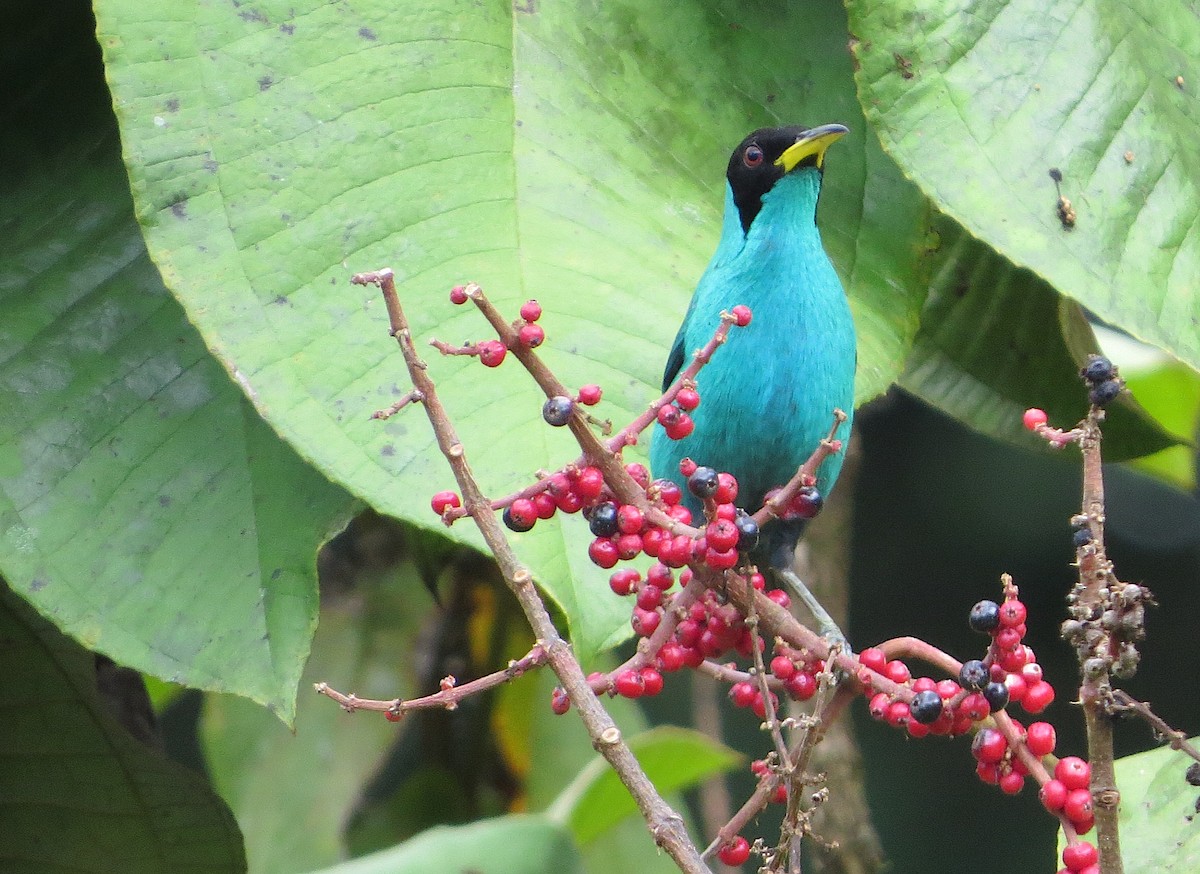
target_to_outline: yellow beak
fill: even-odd
[[[847,127],[839,124],[827,124],[815,127],[809,130],[791,146],[787,148],[775,162],[776,166],[782,167],[785,173],[790,172],[806,158],[814,155],[817,168],[822,168],[825,152],[831,144],[849,132]]]

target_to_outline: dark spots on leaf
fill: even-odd
[[[900,73],[901,77],[907,80],[913,78],[914,74],[912,70],[912,61],[898,52],[893,54],[894,59],[897,71]]]
[[[164,105],[165,111],[172,113],[174,113],[178,111],[180,107],[180,102],[178,98],[169,98]]]
[[[518,13],[532,15],[537,14],[537,0],[527,0],[523,3],[513,3],[513,10]]]
[[[254,9],[247,9],[249,10],[239,12],[239,17],[248,22],[253,22],[268,23],[268,19],[264,13]]]
[[[395,456],[396,452],[394,445],[390,444],[385,444],[381,449],[381,454],[385,457],[391,457]]]
[[[358,31],[358,36],[363,39],[369,41],[376,41],[378,38],[377,34],[372,28],[366,27],[361,27]]]
[[[40,591],[46,587],[48,581],[42,578],[35,577],[30,583],[30,592],[36,592]]]
[[[287,297],[283,295],[277,295],[272,301],[273,304],[278,305],[290,305]]]
[[[184,195],[177,195],[175,200],[170,205],[170,209],[172,213],[176,218],[183,219],[187,219],[187,204],[188,198]]]
[[[261,93],[269,89],[274,83],[273,78],[268,75],[262,75],[257,81]]]
[[[766,103],[770,104],[774,103],[776,99],[776,95],[773,93],[768,93],[765,99]]]
[[[288,23],[279,25],[279,30],[286,35],[293,35],[295,30],[295,25]]]
[[[171,506],[172,502],[172,498],[167,495],[160,495],[157,500],[160,507],[166,508]]]
[[[270,575],[270,579],[273,581],[278,580],[282,576],[283,570],[282,568],[275,568]]]
[[[291,215],[287,213],[281,213],[280,218],[282,222],[286,223],[290,223],[292,219]]]
[[[202,165],[203,169],[210,173],[215,173],[219,166],[216,161],[211,158],[208,158],[203,161]]]

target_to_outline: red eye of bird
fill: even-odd
[[[756,144],[750,144],[745,150],[743,158],[745,166],[753,168],[761,164],[764,158],[764,154],[761,148]]]

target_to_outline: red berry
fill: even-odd
[[[637,463],[630,463],[625,466],[626,471],[637,483],[643,489],[647,488],[650,482],[648,469],[643,464]]]
[[[718,853],[719,860],[726,865],[737,868],[746,862],[750,854],[750,847],[748,841],[743,837],[738,835],[730,842],[722,846]]]
[[[884,665],[883,674],[889,679],[898,684],[902,684],[910,680],[911,674],[907,666],[901,660],[891,660]]]
[[[675,424],[678,420],[681,413],[680,409],[672,404],[668,404],[659,408],[656,414],[657,422],[665,428]]]
[[[1014,771],[1010,771],[1001,775],[998,784],[1000,788],[1005,794],[1014,795],[1018,794],[1023,787],[1025,779],[1024,776]]]
[[[871,699],[869,705],[869,711],[872,717],[879,720],[884,719],[891,703],[890,697],[885,693],[880,692],[874,695]]]
[[[791,603],[789,595],[781,589],[775,589],[766,592],[766,597],[785,609],[789,608]]]
[[[1023,416],[1024,427],[1034,432],[1038,427],[1047,423],[1048,417],[1044,410],[1036,408],[1031,408],[1026,410]]]
[[[976,774],[983,782],[990,785],[994,785],[998,784],[1001,776],[999,767],[996,763],[978,762],[976,768]]]
[[[1056,733],[1054,728],[1051,724],[1044,722],[1034,722],[1028,728],[1025,740],[1028,748],[1033,755],[1039,758],[1053,752],[1056,742]]]
[[[675,402],[679,408],[685,411],[691,411],[698,407],[700,400],[700,396],[694,389],[688,388],[682,388],[676,393]]]
[[[639,534],[642,530],[644,523],[644,517],[640,509],[634,505],[626,504],[618,507],[617,514],[617,522],[618,530],[623,534]]]
[[[460,285],[453,287],[450,292],[450,299],[453,304],[460,305],[466,302],[468,298],[464,286]]]
[[[630,594],[633,590],[634,585],[640,580],[641,576],[637,570],[628,568],[614,572],[610,578],[610,587],[614,593],[620,596],[624,596]]]
[[[1094,845],[1088,842],[1077,842],[1068,845],[1063,851],[1062,856],[1064,864],[1070,872],[1079,872],[1091,865],[1098,864],[1098,850]]]
[[[447,509],[461,507],[461,501],[457,493],[450,491],[440,491],[433,495],[431,501],[431,506],[434,512],[440,516],[444,514]]]
[[[602,394],[602,388],[598,385],[592,384],[588,384],[580,387],[578,394],[578,402],[584,405],[590,406],[594,406],[601,400]]]
[[[1059,760],[1055,766],[1054,775],[1069,790],[1076,790],[1087,789],[1090,781],[1090,767],[1087,762],[1077,756],[1068,756]]]
[[[538,518],[538,513],[532,500],[522,498],[518,498],[502,512],[502,520],[509,529],[516,532],[525,532],[531,530]]]
[[[703,629],[699,621],[692,619],[685,619],[678,623],[675,630],[675,637],[682,647],[692,647],[696,646],[700,639]]]
[[[647,637],[653,634],[661,622],[662,614],[655,610],[645,610],[635,606],[631,618],[631,625],[636,635]]]
[[[1023,680],[1028,684],[1037,683],[1043,679],[1043,669],[1035,662],[1031,662],[1023,666],[1020,673]]]
[[[698,468],[698,464],[694,460],[689,457],[684,457],[679,464],[679,472],[685,477],[691,477]]]
[[[500,365],[503,361],[507,353],[507,349],[503,343],[498,340],[488,340],[477,343],[477,348],[480,360],[485,366],[494,368]]]
[[[1039,799],[1048,811],[1053,813],[1062,809],[1069,793],[1065,786],[1058,779],[1051,779],[1039,789]]]
[[[1035,714],[1040,713],[1054,700],[1055,694],[1052,685],[1045,680],[1029,684],[1020,704],[1027,712]]]
[[[664,541],[668,539],[670,535],[664,530],[657,528],[651,528],[642,535],[642,548],[646,555],[656,558],[659,556],[661,547]]]
[[[537,300],[531,299],[523,304],[520,309],[520,315],[522,319],[528,322],[536,322],[542,314],[542,308]]]
[[[644,610],[653,611],[662,604],[663,598],[663,591],[656,587],[647,585],[641,588],[638,592],[636,602],[637,606]]]
[[[921,738],[930,734],[932,729],[930,724],[921,723],[914,719],[910,719],[905,725],[908,735],[914,738]]]
[[[740,534],[738,528],[732,521],[725,519],[717,519],[708,525],[705,530],[705,535],[708,545],[712,549],[722,552],[733,549],[737,546]]]
[[[402,721],[403,715],[401,712],[389,709],[384,712],[385,719],[390,722],[396,723]]]
[[[1027,691],[1027,685],[1020,675],[1016,674],[1008,674],[1004,680],[1005,684],[1009,691],[1009,700],[1014,703],[1022,701]]]
[[[751,323],[752,317],[752,313],[749,307],[740,304],[732,307],[731,314],[735,320],[737,327],[744,327]]]
[[[660,648],[656,661],[660,670],[666,672],[674,672],[680,670],[685,662],[685,654],[683,645],[673,641],[669,641]]]
[[[647,583],[660,589],[665,590],[670,589],[674,582],[674,578],[671,570],[660,562],[656,562],[647,570]]]
[[[522,325],[518,332],[518,341],[523,346],[530,349],[535,348],[541,345],[545,338],[545,332],[539,325],[533,324]]]
[[[782,782],[776,786],[773,794],[770,799],[771,803],[781,804],[786,803],[788,796],[787,784]]]
[[[588,466],[579,470],[571,489],[586,502],[592,501],[600,496],[603,490],[604,484],[603,474],[599,469],[593,466]]]
[[[731,474],[724,472],[718,472],[718,488],[713,498],[720,504],[730,504],[736,499],[738,492],[738,484],[736,478]]]
[[[764,591],[766,582],[765,578],[761,573],[755,572],[750,575],[749,581],[753,589],[760,591]]]
[[[601,568],[608,569],[614,567],[619,559],[616,543],[610,538],[604,537],[598,537],[590,544],[588,552],[590,559]]]
[[[865,667],[881,674],[887,661],[885,653],[880,649],[875,647],[871,647],[863,650],[859,653],[858,658],[859,662]]]
[[[1063,806],[1063,813],[1074,823],[1088,820],[1094,817],[1091,793],[1085,788],[1069,790]]]
[[[1021,601],[1014,599],[1007,599],[1000,606],[1000,622],[1003,627],[1012,628],[1022,625],[1025,621],[1027,614],[1027,608]]]
[[[644,687],[644,694],[647,696],[656,696],[662,691],[664,684],[664,679],[661,673],[657,670],[651,667],[643,667],[641,671]]]
[[[984,696],[980,693],[976,692],[967,695],[958,706],[958,711],[960,715],[974,722],[982,720],[990,714],[990,706]]]
[[[945,701],[955,697],[961,690],[961,686],[955,680],[947,678],[938,682],[936,686],[936,690],[941,698]]]
[[[741,708],[745,708],[751,706],[755,697],[760,695],[754,684],[748,681],[742,681],[733,684],[730,689],[729,694],[730,699],[734,705]]]
[[[780,680],[787,680],[796,673],[797,669],[795,663],[788,657],[784,655],[777,655],[771,661],[769,667],[772,674]]]
[[[997,763],[1002,760],[1007,750],[1007,742],[1002,734],[998,730],[991,728],[984,728],[977,732],[972,742],[972,754],[978,762]]]
[[[763,719],[766,715],[766,709],[764,699],[761,694],[757,694],[754,700],[751,704],[751,710],[758,718]],[[770,693],[770,699],[773,707],[778,713],[778,700],[775,693]]]
[[[654,485],[656,486],[660,499],[668,506],[674,506],[678,505],[682,499],[682,490],[677,484],[669,480],[656,480]]]
[[[556,686],[552,692],[551,701],[551,706],[552,712],[558,715],[563,715],[570,709],[570,700],[565,690],[560,686]]]
[[[887,723],[893,727],[902,727],[907,725],[911,720],[911,707],[905,702],[896,700],[890,703],[884,718]]]
[[[815,693],[817,689],[817,681],[813,675],[805,672],[797,672],[785,681],[785,688],[790,695],[797,700],[802,701],[809,700]]]
[[[540,492],[532,498],[537,514],[540,519],[549,519],[554,515],[558,508],[557,504],[553,497],[545,492]]]
[[[1021,638],[1016,628],[1000,628],[995,635],[995,640],[997,648],[1001,650],[1013,650],[1020,644]]]
[[[665,433],[671,440],[679,440],[688,436],[694,430],[694,423],[690,416],[686,413],[680,412],[677,419],[673,424],[664,426]]]
[[[566,513],[571,514],[578,512],[582,509],[584,502],[582,498],[574,491],[570,491],[560,497],[555,498],[558,509]]]
[[[704,562],[707,566],[716,570],[725,570],[734,567],[737,563],[739,556],[736,548],[722,551],[709,547],[704,552]]]
[[[644,680],[640,672],[632,670],[623,670],[614,679],[614,690],[620,696],[632,699],[640,697],[644,694],[645,688]]]
[[[637,534],[623,534],[616,537],[616,542],[619,558],[622,560],[631,560],[641,553],[643,548],[643,541],[641,536]]]

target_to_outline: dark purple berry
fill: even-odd
[[[999,627],[1000,621],[999,605],[995,602],[990,600],[982,600],[973,606],[969,615],[969,625],[972,630],[981,633],[990,633]]]
[[[609,502],[602,502],[590,510],[589,526],[592,533],[598,537],[610,537],[618,533],[618,509],[615,503]]]
[[[1089,393],[1089,400],[1093,405],[1101,407],[1105,406],[1115,399],[1122,389],[1122,384],[1119,380],[1109,379],[1093,386]]]
[[[977,659],[965,662],[960,670],[959,683],[963,688],[977,690],[982,688],[989,680],[989,671],[982,661]]]
[[[802,486],[792,500],[789,508],[795,516],[805,519],[810,519],[818,515],[823,506],[823,497],[815,486]]]
[[[760,534],[760,528],[751,515],[739,508],[733,522],[738,529],[739,535],[737,546],[739,551],[748,551],[753,549],[758,545]]]
[[[910,705],[911,716],[916,722],[926,725],[934,723],[941,715],[943,708],[943,701],[937,692],[933,690],[927,690],[915,694]]]
[[[1113,366],[1110,360],[1100,355],[1089,355],[1086,365],[1081,370],[1081,376],[1090,383],[1097,385],[1111,379],[1113,375]]]
[[[567,424],[574,408],[574,402],[571,398],[564,396],[555,396],[548,399],[543,406],[543,417],[548,424],[556,427],[560,427]]]
[[[983,695],[989,705],[991,712],[994,713],[1004,709],[1009,701],[1009,693],[1008,688],[1004,682],[990,682],[983,687]]]
[[[1085,546],[1093,540],[1090,529],[1085,527],[1077,530],[1073,533],[1073,545],[1077,548]]]
[[[531,530],[537,518],[536,513],[534,513],[532,518],[529,518],[518,509],[517,513],[513,513],[513,507],[509,506],[504,509],[502,515],[502,521],[509,529],[515,532],[525,532]]]
[[[716,471],[712,467],[700,466],[688,477],[687,485],[690,492],[696,497],[703,500],[714,496],[721,485]]]

